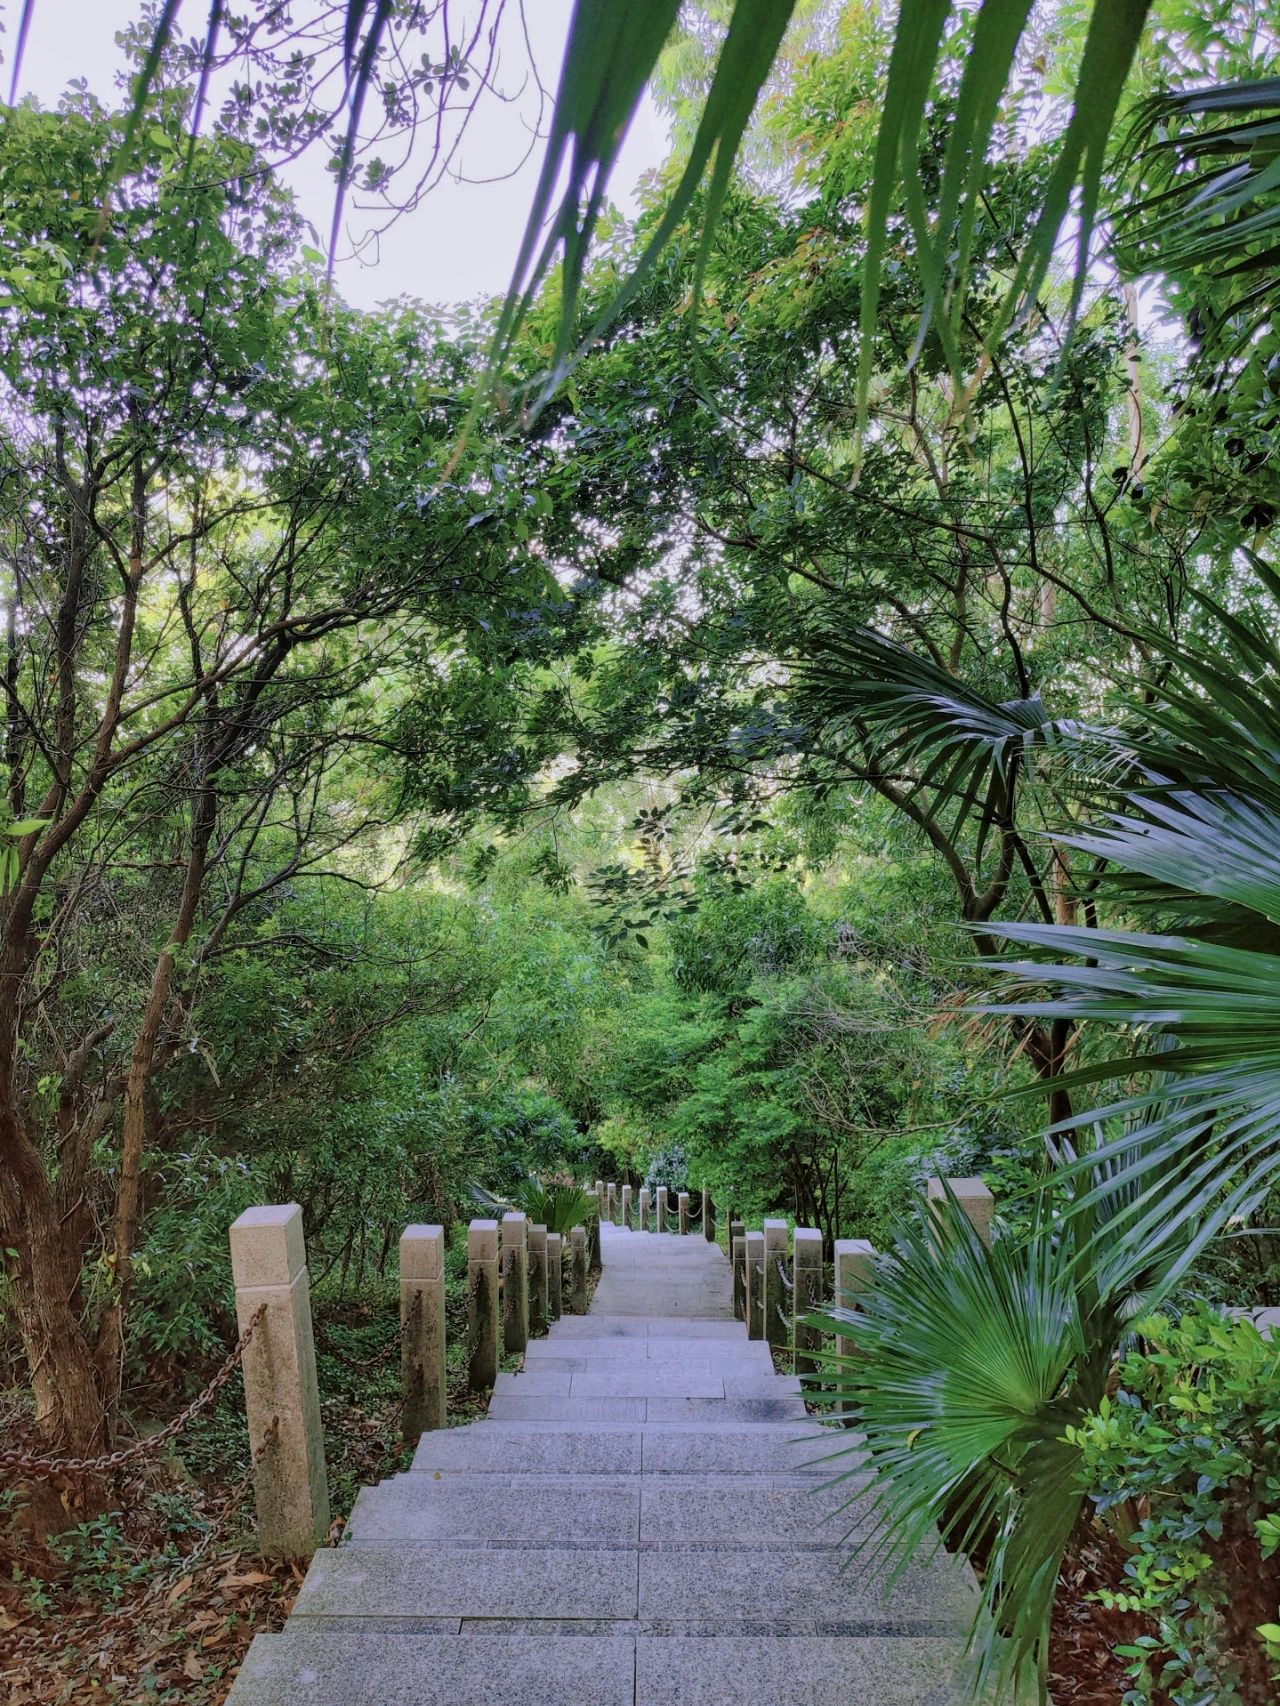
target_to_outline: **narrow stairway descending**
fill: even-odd
[[[851,1486],[830,1486],[833,1434],[807,1416],[796,1379],[775,1374],[769,1350],[733,1318],[729,1263],[705,1239],[604,1228],[603,1275],[588,1315],[566,1316],[529,1347],[523,1372],[499,1377],[486,1420],[424,1435],[410,1471],[359,1493],[343,1545],[316,1555],[284,1631],[255,1638],[227,1706],[490,1706],[498,1700],[555,1701],[586,1706],[791,1706],[946,1706],[973,1600],[969,1572],[945,1555],[906,1574],[885,1598],[883,1583],[860,1558],[848,1516],[832,1518]]]

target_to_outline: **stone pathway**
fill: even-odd
[[[974,1591],[968,1573],[945,1558],[907,1573],[888,1600],[837,1512],[851,1488],[829,1487],[831,1434],[806,1416],[796,1380],[774,1374],[768,1350],[732,1318],[730,1273],[723,1253],[700,1237],[631,1233],[605,1226],[604,1271],[589,1315],[564,1318],[529,1346],[524,1372],[499,1376],[486,1421],[424,1435],[410,1471],[359,1493],[343,1546],[316,1555],[284,1632],[256,1637],[227,1706],[496,1706],[496,1702],[556,1702],[568,1706],[794,1706],[944,1706]]]

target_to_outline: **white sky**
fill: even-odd
[[[367,308],[404,293],[442,304],[504,291],[509,279],[540,162],[540,147],[515,178],[488,184],[441,184],[413,214],[404,215],[382,239],[376,264],[340,259],[336,271],[337,284],[350,303]],[[140,14],[140,0],[38,0],[24,58],[20,89],[51,107],[70,80],[83,76],[100,98],[115,99],[115,78],[125,62],[114,40],[115,32]],[[506,172],[527,146],[529,110],[489,104],[479,114],[462,147],[461,164],[471,178]],[[665,123],[647,102],[635,120],[611,188],[615,201],[628,212],[634,207],[630,192],[643,173],[662,162],[670,150]],[[573,0],[527,0],[527,18],[544,85],[554,94]],[[332,184],[318,149],[286,172],[304,212],[327,242],[332,212]],[[184,0],[179,22],[187,34],[202,31],[208,15],[207,0]],[[22,0],[0,0],[6,61],[12,51]],[[514,34],[506,60],[510,86],[522,77]],[[9,74],[6,67],[0,79],[7,99]]]

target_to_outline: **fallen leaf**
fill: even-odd
[[[271,1584],[274,1578],[269,1574],[259,1571],[252,1571],[241,1574],[221,1577],[220,1585],[224,1587],[241,1587]]]
[[[169,1592],[165,1600],[165,1608],[171,1608],[192,1586],[194,1579],[193,1574],[187,1574],[180,1579]]]
[[[182,1666],[182,1674],[193,1681],[202,1681],[204,1676],[204,1668],[195,1651],[191,1650],[187,1653]]]

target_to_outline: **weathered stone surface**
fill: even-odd
[[[399,1617],[421,1615],[428,1609],[433,1616],[490,1617],[500,1616],[633,1618],[637,1612],[636,1555],[632,1550],[511,1549],[387,1544],[332,1549],[317,1553],[295,1602],[293,1619],[326,1615]]]
[[[410,1225],[399,1240],[403,1403],[402,1432],[410,1442],[426,1431],[445,1426],[447,1418],[444,1229],[438,1225]]]
[[[633,1706],[635,1641],[631,1636],[595,1637],[568,1640],[554,1636],[475,1634],[402,1634],[389,1641],[383,1633],[315,1633],[291,1629],[280,1635],[256,1636],[227,1706],[436,1706],[494,1706],[495,1701],[565,1701],[577,1706]]]
[[[734,1551],[657,1551],[640,1553],[640,1616],[677,1620],[683,1618],[769,1618],[860,1625],[870,1634],[879,1625],[915,1625],[920,1633],[931,1624],[936,1632],[959,1631],[973,1615],[976,1592],[968,1572],[945,1558],[927,1567],[913,1566],[896,1582],[890,1607],[882,1570],[860,1567],[856,1548],[820,1552],[775,1547],[746,1554]]]
[[[571,1229],[571,1284],[569,1308],[574,1315],[585,1317],[588,1305],[588,1255],[586,1230],[579,1226]]]
[[[953,1177],[944,1182],[940,1178],[932,1177],[927,1180],[926,1193],[930,1211],[936,1215],[945,1213],[947,1198],[945,1186],[949,1186],[958,1206],[988,1248],[992,1241],[995,1204],[992,1194],[981,1178],[976,1176]]]
[[[768,1475],[666,1476],[660,1482],[648,1477],[643,1484],[639,1544],[645,1548],[680,1550],[695,1548],[812,1548],[825,1552],[868,1526],[868,1508],[855,1500],[855,1494],[871,1482],[866,1474],[834,1485],[802,1475]]]
[[[245,1211],[232,1226],[229,1234],[238,1328],[242,1333],[257,1322],[242,1361],[249,1440],[258,1457],[254,1471],[258,1542],[265,1556],[309,1557],[324,1540],[329,1526],[329,1502],[301,1207],[291,1204],[256,1207]]]
[[[744,1294],[745,1320],[749,1339],[761,1341],[766,1340],[765,1323],[766,1292],[765,1277],[765,1247],[763,1231],[749,1231],[744,1235],[745,1255],[745,1290]]]
[[[534,1335],[546,1332],[549,1315],[548,1236],[546,1225],[530,1223],[528,1231],[528,1299],[529,1333]]]
[[[781,1474],[829,1478],[841,1468],[832,1468],[830,1460],[841,1444],[839,1436],[810,1422],[764,1425],[709,1423],[701,1428],[645,1426],[640,1437],[644,1474],[685,1476]],[[852,1457],[841,1461],[852,1464]]]
[[[566,1423],[601,1421],[640,1423],[646,1419],[646,1407],[649,1401],[643,1398],[579,1398],[551,1395],[525,1395],[512,1391],[495,1393],[489,1407],[490,1417],[505,1420],[538,1420]]]
[[[524,1351],[529,1339],[529,1276],[528,1219],[522,1212],[512,1211],[503,1215],[501,1231],[503,1345],[507,1354],[518,1354]]]
[[[575,1427],[569,1424],[540,1429],[492,1420],[429,1435],[423,1439],[413,1460],[412,1472],[430,1475],[469,1474],[521,1475],[540,1474],[596,1476],[638,1474],[641,1466],[641,1430],[637,1427],[591,1425]]]
[[[611,1548],[635,1544],[639,1533],[640,1493],[639,1476],[619,1477],[544,1474],[516,1479],[491,1474],[434,1476],[409,1472],[360,1491],[344,1534],[344,1545],[373,1543],[477,1545],[542,1546],[550,1543]]]
[[[636,1646],[635,1706],[706,1706],[706,1702],[732,1701],[734,1706],[932,1706],[950,1706],[959,1699],[952,1681],[958,1665],[955,1642],[929,1637],[720,1637],[639,1637]]]
[[[633,1363],[613,1365],[603,1370],[594,1370],[570,1375],[569,1396],[599,1398],[626,1397],[691,1397],[713,1399],[726,1397],[725,1377],[654,1364],[637,1358]]]
[[[558,1322],[563,1314],[563,1268],[564,1262],[563,1235],[548,1233],[547,1246],[548,1316],[550,1322]]]
[[[480,1218],[471,1220],[468,1232],[468,1317],[469,1383],[472,1391],[485,1390],[492,1386],[498,1370],[500,1319],[500,1266],[497,1220]]]

